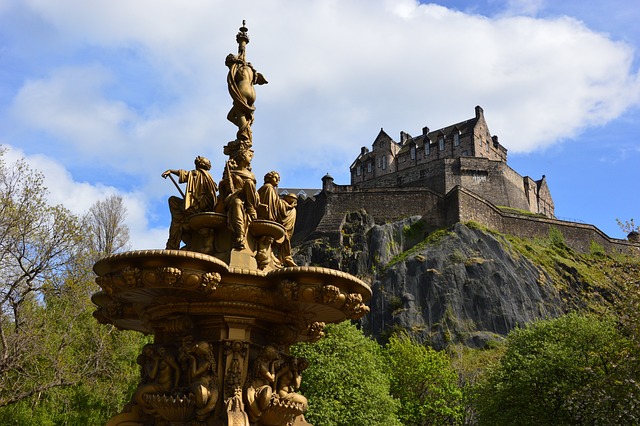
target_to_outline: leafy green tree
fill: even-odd
[[[49,347],[49,341],[41,339],[49,336],[41,334],[42,301],[55,278],[64,272],[73,262],[76,255],[82,248],[82,234],[79,219],[61,206],[50,206],[46,200],[46,189],[43,185],[43,175],[31,169],[23,160],[7,166],[0,150],[0,379],[0,407],[13,403],[58,386],[70,385],[64,366],[56,361],[59,351],[65,348],[69,342],[64,340],[55,347]]]
[[[301,393],[309,399],[309,409],[305,417],[313,424],[327,426],[387,426],[400,425],[396,415],[398,403],[389,393],[389,380],[385,372],[385,359],[380,346],[374,341],[364,336],[362,332],[349,322],[326,326],[326,336],[318,342],[311,344],[298,344],[292,347],[292,354],[309,359],[310,367],[303,372]]]
[[[497,365],[488,370],[486,382],[479,388],[477,406],[479,417],[479,424],[496,425],[516,424],[523,425],[637,424],[639,420],[637,402],[638,390],[633,377],[623,377],[629,373],[626,367],[631,343],[616,327],[614,322],[589,315],[568,314],[560,318],[536,322],[523,329],[516,329],[508,335],[506,352]]]
[[[12,164],[6,164],[0,149],[0,424],[32,425],[77,424],[102,424],[120,409],[129,397],[140,374],[134,360],[146,338],[138,333],[117,331],[113,326],[100,325],[91,315],[95,308],[90,300],[90,295],[99,289],[94,282],[91,266],[96,256],[93,234],[102,227],[103,235],[129,235],[122,221],[127,210],[117,211],[117,203],[99,204],[93,209],[106,209],[121,219],[105,223],[79,218],[61,206],[48,205],[42,174],[30,168],[23,159]],[[126,237],[108,247],[126,246]],[[99,255],[111,254],[104,243]]]
[[[458,385],[458,375],[452,367],[449,356],[443,351],[438,352],[414,341],[406,335],[392,336],[385,348],[389,376],[391,380],[391,394],[402,402],[398,416],[404,425],[409,426],[462,424],[464,409],[461,390]]]

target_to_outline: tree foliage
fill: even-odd
[[[82,236],[79,220],[61,206],[48,206],[42,175],[30,169],[24,161],[19,161],[8,167],[0,156],[0,343],[2,352],[0,358],[0,406],[9,404],[56,386],[70,385],[61,367],[54,360],[69,342],[61,342],[55,347],[50,347],[45,335],[37,335],[43,331],[41,321],[42,302],[50,292],[55,290],[51,284],[58,282],[57,276],[63,274],[81,248]],[[24,366],[37,364],[48,367],[34,372]]]
[[[479,388],[477,405],[480,424],[537,424],[560,425],[597,424],[638,424],[639,418],[637,375],[629,377],[629,352],[632,348],[629,341],[616,327],[612,321],[600,319],[591,315],[570,314],[556,319],[536,322],[523,329],[516,329],[508,336],[506,352],[498,364],[488,371],[486,382]]]
[[[100,325],[91,315],[94,309],[89,296],[98,290],[90,267],[95,257],[92,233],[102,231],[104,236],[112,231],[103,228],[126,229],[122,221],[126,212],[121,205],[119,220],[106,223],[80,218],[62,207],[49,205],[42,174],[30,168],[24,159],[8,165],[4,160],[4,152],[0,150],[0,424],[102,424],[123,405],[138,374],[134,359],[144,341],[138,333],[119,332],[111,326]],[[99,204],[94,210],[108,206],[111,211],[117,203]],[[107,254],[106,244],[101,254]]]
[[[388,372],[391,382],[391,395],[400,400],[401,406],[398,416],[404,425],[411,426],[434,425],[448,425],[461,424],[464,412],[462,401],[462,392],[458,385],[458,375],[452,367],[449,355],[442,351],[439,352],[413,341],[406,335],[392,336],[385,348]]]
[[[122,197],[118,195],[112,195],[103,200],[98,201],[90,208],[86,218],[89,229],[91,248],[99,257],[115,253],[126,248],[129,242],[129,229],[124,223],[127,211],[124,205]]]
[[[310,366],[303,374],[302,387],[301,391],[309,400],[309,409],[306,416],[310,423],[325,426],[387,426],[400,425],[396,416],[398,403],[390,394],[389,381],[384,364],[385,360],[380,346],[374,341],[364,336],[360,330],[348,322],[326,326],[326,336],[315,344],[299,344],[292,347],[292,354],[310,359]]]

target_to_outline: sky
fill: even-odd
[[[270,170],[280,171],[282,187],[319,188],[326,172],[339,184],[349,184],[349,166],[365,145],[370,148],[381,127],[398,142],[401,130],[416,136],[425,125],[434,130],[473,117],[476,104],[482,106],[490,130],[508,150],[508,164],[522,175],[537,179],[546,174],[558,218],[593,224],[613,238],[625,238],[615,220],[640,219],[638,184],[640,176],[640,4],[639,0],[467,0],[423,2],[412,0],[309,0],[303,1],[135,0],[0,0],[0,144],[7,149],[5,160],[25,158],[31,166],[43,172],[51,201],[82,215],[95,202],[115,193],[124,198],[133,249],[164,248],[170,219],[165,199],[178,193],[171,182],[160,177],[166,169],[192,169],[195,156],[204,155],[212,161],[212,175],[219,180],[225,162],[222,147],[235,137],[236,127],[225,119],[232,102],[227,90],[225,56],[238,51],[235,36],[244,19],[249,30],[247,58],[270,83],[257,87],[252,168],[259,179]]]

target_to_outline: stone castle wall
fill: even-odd
[[[458,211],[456,222],[465,222],[474,221],[499,232],[524,238],[548,238],[551,227],[555,228],[563,234],[566,244],[574,250],[585,253],[590,251],[593,242],[601,246],[607,251],[625,253],[640,256],[640,245],[625,240],[615,239],[608,236],[594,225],[565,221],[539,216],[520,215],[501,211],[477,195],[463,188],[456,188],[446,196],[446,203],[451,211]]]
[[[317,238],[326,237],[334,244],[339,243],[341,229],[345,215],[350,212],[364,210],[371,215],[377,223],[391,222],[411,216],[420,215],[429,224],[437,228],[442,228],[456,223],[473,221],[501,233],[527,238],[547,238],[550,230],[553,226],[562,233],[568,246],[579,252],[588,253],[595,242],[609,252],[620,252],[640,256],[640,245],[628,241],[611,238],[594,225],[570,222],[539,216],[509,213],[501,210],[478,194],[457,185],[444,196],[437,192],[427,188],[375,188],[364,190],[355,190],[350,186],[331,185],[332,192],[323,191],[315,199],[307,199],[299,204],[295,233],[293,240],[294,244]]]

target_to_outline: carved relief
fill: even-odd
[[[205,421],[213,411],[218,400],[219,386],[216,371],[216,362],[212,345],[205,341],[194,343],[192,335],[184,336],[181,346],[176,350],[170,346],[155,344],[149,344],[144,347],[137,361],[141,369],[141,380],[132,398],[131,404],[125,408],[125,412],[136,413],[135,420],[146,424],[156,424],[152,419],[156,417],[172,422],[184,422],[192,420]]]
[[[346,298],[345,304],[343,305],[342,310],[348,318],[354,319],[358,319],[363,317],[371,309],[363,303],[362,295],[358,293],[350,293]]]
[[[343,299],[345,297],[341,293],[339,288],[333,285],[324,285],[321,290],[320,295],[321,299],[320,301],[325,304],[333,304],[341,300],[341,295]]]
[[[180,284],[182,276],[182,271],[180,268],[172,267],[160,267],[157,269],[157,273],[162,283],[167,286],[177,286]]]
[[[251,421],[263,426],[292,425],[297,417],[301,417],[307,407],[307,401],[305,397],[295,391],[299,389],[301,382],[301,372],[309,366],[308,361],[303,358],[298,358],[287,355],[279,351],[273,346],[269,345],[263,348],[253,364],[251,373],[245,391],[246,407]]]
[[[123,269],[122,275],[124,279],[127,286],[132,287],[141,287],[142,283],[141,272],[139,268],[131,267],[127,267]]]
[[[111,276],[109,273],[108,275],[100,276],[96,277],[95,281],[97,285],[103,289],[106,294],[111,295],[113,294],[113,286]]]
[[[225,395],[235,395],[237,389],[242,389],[243,383],[243,367],[248,351],[248,343],[241,341],[225,341],[224,346],[225,355],[228,360],[230,356],[229,364],[226,370],[224,383]]]
[[[325,335],[324,330],[326,324],[323,322],[314,322],[309,324],[307,330],[307,334],[310,342],[314,342],[320,340]]]
[[[216,272],[209,272],[202,275],[201,289],[206,293],[210,293],[217,289],[218,284],[221,282],[221,275]]]
[[[183,371],[186,377],[186,392],[194,402],[195,408],[195,416],[197,420],[201,421],[205,420],[215,407],[219,393],[218,379],[216,373],[216,362],[211,344],[205,341],[201,341],[197,343],[193,344],[191,339],[183,339],[183,343],[180,349],[180,360]]]
[[[298,300],[298,285],[295,281],[289,280],[282,280],[279,284],[279,289],[282,296],[288,301],[293,301]]]

